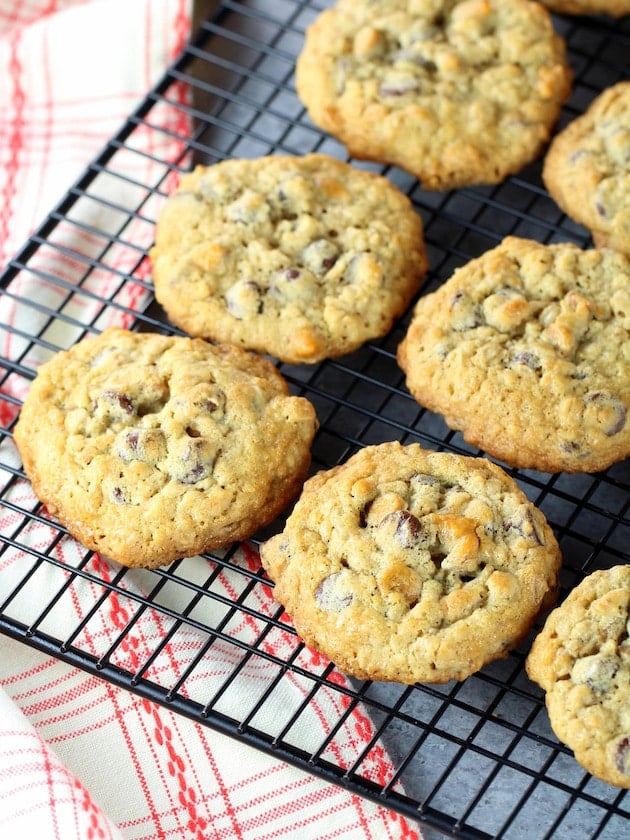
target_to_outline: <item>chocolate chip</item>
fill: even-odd
[[[516,364],[521,364],[533,370],[538,371],[542,369],[542,366],[539,357],[535,354],[529,351],[521,351],[514,355],[513,360]]]
[[[123,504],[127,502],[126,497],[124,491],[119,486],[115,486],[112,490],[112,497],[113,501],[117,504]]]
[[[429,474],[420,473],[416,473],[411,477],[410,481],[415,484],[421,485],[425,485],[433,487],[441,486],[442,482],[436,477]]]
[[[437,68],[435,62],[425,57],[417,49],[409,48],[402,48],[392,52],[389,57],[392,63],[406,62],[411,63],[421,68],[429,73],[434,73]]]
[[[197,481],[204,475],[205,471],[204,465],[199,462],[198,461],[188,472],[181,476],[179,480],[183,483],[191,484]]]
[[[117,455],[126,463],[128,463],[136,458],[138,442],[138,437],[137,432],[126,432],[123,434],[118,436],[115,450]]]
[[[575,684],[586,685],[594,692],[601,694],[608,693],[611,689],[612,682],[619,668],[619,661],[616,656],[593,654],[576,660],[571,672],[571,678]]]
[[[124,393],[116,391],[108,390],[101,393],[96,400],[95,410],[99,410],[107,415],[117,417],[124,417],[132,414],[134,410],[134,405],[132,399]]]
[[[131,399],[124,394],[114,394],[113,397],[124,411],[129,414],[133,412],[133,403]]]
[[[584,398],[587,405],[587,418],[595,425],[601,428],[606,436],[613,436],[618,433],[624,428],[627,418],[627,409],[620,399],[614,395],[601,391],[596,391],[589,394]],[[588,411],[591,406],[595,412]]]
[[[521,506],[511,519],[504,521],[504,530],[507,535],[512,531],[516,531],[521,536],[539,545],[543,545],[544,541],[532,512],[528,506]]]
[[[127,463],[133,460],[137,460],[154,465],[166,456],[166,442],[164,434],[161,430],[149,428],[140,428],[131,430],[123,430],[116,438],[116,451],[120,458]]]
[[[379,96],[386,98],[400,97],[410,93],[416,92],[421,88],[418,80],[411,78],[405,79],[393,79],[387,80],[380,85],[379,90]]]
[[[348,77],[353,65],[352,59],[347,56],[343,56],[336,61],[336,70],[335,89],[337,94],[340,95],[344,93]]]
[[[317,282],[310,271],[303,271],[293,266],[274,273],[270,279],[269,290],[273,298],[283,304],[296,302],[302,308],[319,299],[322,291],[321,285]]]
[[[421,529],[420,522],[414,515],[407,511],[400,511],[399,520],[396,530],[396,537],[404,548],[411,548],[417,542]]]
[[[270,206],[262,195],[253,190],[248,189],[236,200],[226,207],[226,215],[229,220],[238,224],[249,225],[266,222],[269,218],[271,213]]]
[[[407,510],[399,510],[388,514],[379,524],[379,527],[386,527],[391,524],[395,525],[394,536],[403,548],[412,548],[418,541],[421,531],[421,526],[419,520]]]
[[[213,446],[204,438],[198,437],[189,440],[180,454],[179,460],[171,461],[171,472],[174,478],[184,484],[193,484],[208,477],[212,472],[216,458],[216,452]]]
[[[618,741],[615,749],[614,758],[615,764],[619,772],[627,775],[630,774],[630,735],[626,735]]]
[[[181,405],[184,411],[189,410],[187,406],[192,405],[199,412],[213,415],[217,414],[221,414],[225,411],[226,403],[226,396],[223,390],[214,384],[199,385],[192,394],[191,399],[177,400],[178,405]]]
[[[339,254],[338,246],[326,239],[319,239],[312,242],[306,247],[302,253],[302,260],[305,267],[316,274],[323,275],[335,264]]]
[[[225,298],[228,311],[236,318],[240,320],[262,312],[263,306],[262,291],[256,282],[250,279],[243,279],[233,284],[231,288],[227,291]]]
[[[352,592],[345,592],[338,587],[342,580],[343,572],[336,572],[322,580],[317,587],[314,594],[315,599],[319,607],[326,612],[337,613],[345,609],[352,603],[353,597]]]
[[[483,324],[483,317],[479,305],[474,303],[462,290],[458,290],[453,296],[450,301],[451,315],[450,319],[453,330],[457,332],[475,328]]]
[[[209,399],[204,402],[203,408],[210,413],[214,413],[225,407],[225,396],[222,392],[220,399],[218,395],[216,399]]]
[[[297,281],[301,278],[301,273],[298,268],[292,267],[276,272],[272,277],[270,283],[270,293],[276,297],[283,298],[287,293],[290,294],[297,288]]]

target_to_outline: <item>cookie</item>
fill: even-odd
[[[199,167],[182,178],[179,189],[167,200],[158,221],[155,247],[151,250],[155,294],[171,321],[189,334],[235,344],[292,363],[311,363],[348,353],[369,340],[385,335],[418,289],[427,268],[422,222],[408,198],[385,178],[324,155],[312,154],[301,157],[272,156],[250,160],[227,160],[210,167]]]
[[[384,681],[440,683],[464,679],[492,660],[503,657],[525,636],[542,607],[554,603],[561,554],[552,531],[542,514],[502,469],[487,460],[423,450],[419,445],[391,442],[364,448],[341,465],[318,473],[307,481],[283,531],[261,545],[261,562],[274,583],[274,597],[284,606],[306,644],[326,654],[346,675]]]
[[[442,190],[482,183],[498,183],[537,157],[546,144],[573,83],[563,39],[555,33],[550,15],[541,5],[525,0],[386,0],[340,0],[333,8],[323,11],[308,28],[296,68],[296,90],[314,124],[341,140],[353,156],[397,165],[415,175],[426,190]]]
[[[583,115],[575,119],[554,138],[545,157],[543,169],[543,180],[550,194],[567,215],[590,230],[597,247],[610,247],[630,256],[630,82],[621,82],[607,89],[597,97]]]
[[[616,18],[622,17],[630,13],[630,0],[540,0],[541,3],[553,12],[565,15],[606,15]]]
[[[100,335],[82,341],[42,365],[28,393],[15,428],[15,441],[36,495],[79,542],[124,565],[152,568],[245,538],[270,521],[297,496],[310,466],[310,447],[317,425],[314,407],[304,398],[289,395],[285,380],[268,360],[234,347],[212,345],[201,340],[131,332],[112,327]]]
[[[500,245],[459,268],[441,288],[418,301],[407,333],[396,353],[410,392],[421,405],[443,415],[450,428],[461,431],[465,440],[511,466],[550,472],[595,472],[625,458],[630,452],[630,260],[613,250],[583,250],[569,243],[549,245],[509,236]]]
[[[535,640],[526,661],[526,669],[529,677],[543,688],[551,725],[558,738],[573,750],[575,758],[589,773],[610,784],[630,789],[630,565],[621,565],[605,570],[599,570],[586,577],[548,617],[542,630]]]

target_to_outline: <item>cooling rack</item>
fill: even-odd
[[[460,684],[410,686],[350,681],[300,643],[286,615],[274,603],[256,555],[259,542],[282,527],[282,518],[243,546],[180,561],[152,573],[117,568],[77,545],[32,497],[12,442],[12,427],[38,363],[113,320],[133,329],[174,332],[153,300],[148,253],[159,208],[181,172],[196,162],[210,163],[228,157],[321,151],[347,160],[344,147],[312,126],[293,90],[294,63],[307,25],[327,3],[293,0],[217,3],[185,50],[2,273],[0,289],[12,318],[0,326],[4,354],[0,364],[0,631],[81,668],[421,822],[431,830],[458,837],[619,838],[628,836],[629,795],[589,777],[551,732],[541,693],[524,675],[523,663],[530,642]],[[477,454],[437,416],[420,408],[407,392],[394,355],[408,322],[407,314],[386,337],[340,359],[313,366],[279,365],[292,390],[312,400],[322,423],[313,448],[313,470],[338,464],[362,446],[393,439],[468,454]],[[512,234],[548,242],[569,240],[589,247],[589,235],[563,215],[542,186],[539,161],[497,186],[428,194],[399,169],[354,162],[385,174],[409,195],[423,219],[431,269],[422,293],[439,286],[457,267]],[[626,461],[599,475],[550,475],[529,471],[510,471],[530,498],[544,511],[561,544],[564,560],[561,597],[588,572],[630,560],[630,465]],[[600,90],[628,75],[630,20],[556,17],[556,28],[566,39],[575,77],[574,90],[562,113],[561,126],[580,114]],[[368,736],[349,758],[344,732],[358,721],[366,721]],[[199,666],[211,655],[224,664],[211,681],[198,680]],[[286,717],[268,715],[269,701],[289,687]],[[180,652],[176,680],[160,664],[167,650]],[[105,637],[97,629],[114,617],[115,633]],[[311,720],[322,711],[326,726],[314,727]]]

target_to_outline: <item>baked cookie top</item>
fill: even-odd
[[[427,269],[422,222],[408,198],[385,178],[324,155],[312,154],[301,157],[272,156],[249,160],[228,160],[183,176],[179,189],[168,199],[158,221],[155,246],[151,252],[156,297],[172,321],[190,334],[240,345],[291,363],[312,363],[352,351],[368,340],[387,334],[395,319],[405,311]]]
[[[286,608],[303,640],[329,657],[343,672],[356,677],[387,681],[441,683],[467,677],[488,662],[507,655],[529,629],[542,605],[554,601],[560,558],[559,547],[545,518],[503,470],[486,460],[424,450],[418,445],[393,442],[364,448],[341,465],[310,477],[282,532],[261,545],[261,562],[275,584],[274,596]]]
[[[15,440],[36,495],[81,543],[124,565],[154,567],[250,536],[256,529],[271,521],[298,493],[310,467],[310,447],[317,425],[314,408],[305,398],[290,396],[285,381],[270,362],[237,348],[211,345],[201,340],[131,332],[112,327],[99,336],[83,340],[41,366],[25,400],[15,431]]]
[[[575,119],[553,139],[544,160],[543,180],[553,198],[570,217],[590,230],[597,246],[614,248],[630,256],[630,82],[621,82],[607,89],[597,97],[583,115]]]
[[[333,7],[322,12],[308,29],[296,67],[296,89],[314,123],[341,140],[353,156],[396,164],[414,174],[426,189],[442,190],[478,183],[497,183],[535,158],[548,140],[572,84],[572,74],[566,59],[564,41],[555,33],[549,12],[540,5],[526,0],[360,0],[341,0]]]
[[[573,750],[576,759],[587,771],[612,785],[630,789],[630,566],[622,565],[605,570],[596,571],[583,580],[549,616],[541,632],[534,641],[526,662],[527,674],[544,689],[551,725],[558,738]]]
[[[569,15],[608,15],[617,19],[630,13],[630,0],[539,0],[542,4],[552,11],[560,14]]]
[[[398,349],[398,362],[406,374],[408,388],[420,404],[443,415],[448,426],[462,432],[465,440],[512,466],[552,472],[592,472],[602,470],[630,454],[630,260],[613,250],[583,250],[570,243],[549,245],[509,236],[500,245],[458,269],[439,290],[418,300],[407,334]]]

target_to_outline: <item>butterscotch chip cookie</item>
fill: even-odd
[[[261,561],[275,585],[274,595],[292,617],[297,631],[307,644],[325,654],[344,672],[355,677],[388,681],[442,683],[453,679],[462,680],[492,660],[502,657],[524,637],[543,605],[551,605],[556,594],[560,554],[556,539],[542,514],[502,469],[486,460],[424,450],[418,445],[393,442],[364,448],[340,466],[321,472],[308,480],[282,532],[261,545]]]
[[[425,188],[441,190],[481,183],[498,183],[537,157],[548,139],[571,88],[572,74],[566,59],[564,41],[555,33],[548,10],[528,0],[392,0],[340,0],[333,8],[323,11],[309,28],[296,67],[296,89],[314,123],[344,142],[352,156],[396,164],[414,174]]]
[[[569,15],[607,15],[616,18],[624,16],[630,13],[630,0],[540,0],[542,4],[552,11],[560,14]]]
[[[324,155],[313,154],[300,157],[273,156],[249,160],[228,160],[183,176],[179,189],[168,199],[159,219],[152,256],[155,293],[171,320],[189,334],[234,343],[291,363],[312,363],[349,352],[389,331],[395,319],[404,312],[427,269],[422,222],[408,198],[385,178]]]
[[[543,168],[543,180],[553,198],[570,217],[590,230],[597,247],[612,247],[630,256],[630,82],[622,82],[607,89],[597,97],[583,115],[575,119],[553,139],[546,156]]]
[[[79,542],[127,566],[155,567],[250,536],[256,529],[271,521],[298,494],[310,464],[310,447],[317,423],[313,407],[306,399],[289,395],[286,383],[270,362],[237,348],[211,345],[201,340],[130,332],[112,327],[99,336],[82,341],[41,366],[25,400],[15,431],[15,441],[36,494]]]
[[[527,674],[543,688],[551,725],[558,738],[573,750],[576,759],[589,773],[612,785],[630,789],[630,566],[623,565],[593,573],[583,580],[548,617],[542,631],[536,638],[526,661]]]
[[[408,388],[420,404],[443,415],[448,426],[461,431],[468,442],[512,466],[554,472],[595,472],[627,457],[630,452],[630,260],[612,250],[582,250],[570,243],[547,245],[510,236],[498,246],[462,267],[436,292],[418,300],[408,332],[398,349],[398,362],[406,374]]]

